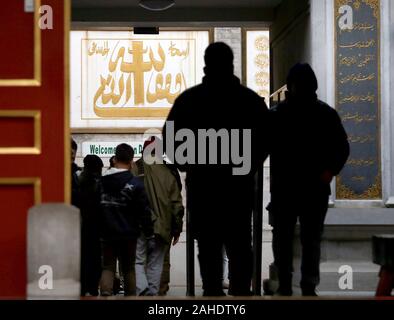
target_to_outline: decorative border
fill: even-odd
[[[0,147],[0,155],[37,155],[41,154],[41,111],[33,110],[0,110],[0,118],[33,118],[34,122],[34,147]]]
[[[41,188],[41,178],[35,177],[31,178],[27,177],[23,177],[19,178],[0,178],[0,186],[21,186],[32,185],[34,188],[34,201],[35,205],[37,205],[41,204],[42,199]]]
[[[341,177],[337,177],[337,194],[341,194],[341,198],[338,198],[338,200],[381,200],[381,196],[382,196],[381,192],[382,188],[382,178],[380,173],[377,177],[376,175],[375,183],[367,190],[362,194],[358,195],[355,193],[349,188],[341,182]]]
[[[34,79],[0,79],[0,87],[17,87],[21,86],[30,87],[37,87],[41,86],[42,79],[41,70],[42,66],[41,63],[41,31],[39,27],[39,23],[40,15],[39,9],[41,5],[41,0],[34,0],[34,27],[33,25],[34,31]]]

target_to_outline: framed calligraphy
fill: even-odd
[[[342,119],[345,128],[348,134],[351,151],[349,159],[344,169],[337,179],[337,187],[336,197],[340,200],[378,200],[382,198],[381,169],[380,120],[380,0],[335,0],[336,52],[336,107]]]
[[[148,128],[161,127],[175,100],[183,91],[201,82],[203,76],[204,58],[204,51],[210,41],[210,30],[178,31],[164,31],[157,35],[137,35],[127,31],[71,31],[71,127],[74,132],[79,129],[92,132],[103,131],[114,132],[135,130],[139,132]]]

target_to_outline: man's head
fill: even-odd
[[[103,163],[101,159],[98,156],[94,155],[87,155],[84,159],[83,161],[84,165],[84,170],[91,173],[98,174],[100,175],[103,167]]]
[[[287,80],[287,88],[291,96],[301,98],[305,97],[309,97],[315,94],[318,88],[318,82],[315,74],[313,70],[309,64],[305,63],[298,63],[292,67],[288,75]]]
[[[78,147],[76,142],[71,138],[71,160],[73,164],[75,161],[76,156]]]
[[[134,156],[134,151],[132,147],[130,145],[126,144],[121,144],[116,147],[115,156],[115,167],[118,168],[131,168],[132,163]]]
[[[234,57],[232,49],[226,44],[222,42],[216,42],[209,45],[206,50],[204,58],[205,62],[205,66],[204,71],[207,76],[228,76],[233,75],[234,71],[234,67],[233,63]]]
[[[110,166],[108,167],[113,168],[115,167],[115,156],[112,156],[109,160],[109,162]]]

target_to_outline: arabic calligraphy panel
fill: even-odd
[[[71,74],[72,78],[71,91],[72,110],[71,123],[72,128],[111,128],[146,127],[161,126],[177,96],[187,89],[201,82],[203,75],[203,53],[209,42],[209,31],[185,31],[163,32],[158,35],[135,35],[130,32],[122,32],[76,31],[71,33]]]
[[[374,1],[375,5],[371,6],[371,2],[364,0],[347,0],[346,4],[352,7],[354,18],[353,28],[347,29],[341,29],[339,22],[340,16],[336,15],[336,106],[348,134],[351,148],[351,154],[349,160],[337,180],[337,199],[360,200],[368,200],[381,199],[382,195],[380,158],[380,44],[380,18],[378,14],[380,4],[378,0]],[[342,0],[335,0],[335,10],[339,13],[339,7],[344,4]]]

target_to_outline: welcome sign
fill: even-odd
[[[185,90],[201,82],[203,75],[203,53],[209,42],[209,31],[185,31],[163,32],[158,35],[135,35],[131,32],[122,32],[73,31],[71,35],[71,128],[120,128],[161,126],[176,98]]]
[[[116,147],[120,144],[125,142],[106,142],[93,141],[89,142],[82,142],[82,157],[89,155],[96,155],[102,158],[109,158],[115,155]],[[142,157],[143,147],[143,141],[135,141],[130,143],[134,150],[134,157],[138,158]]]

